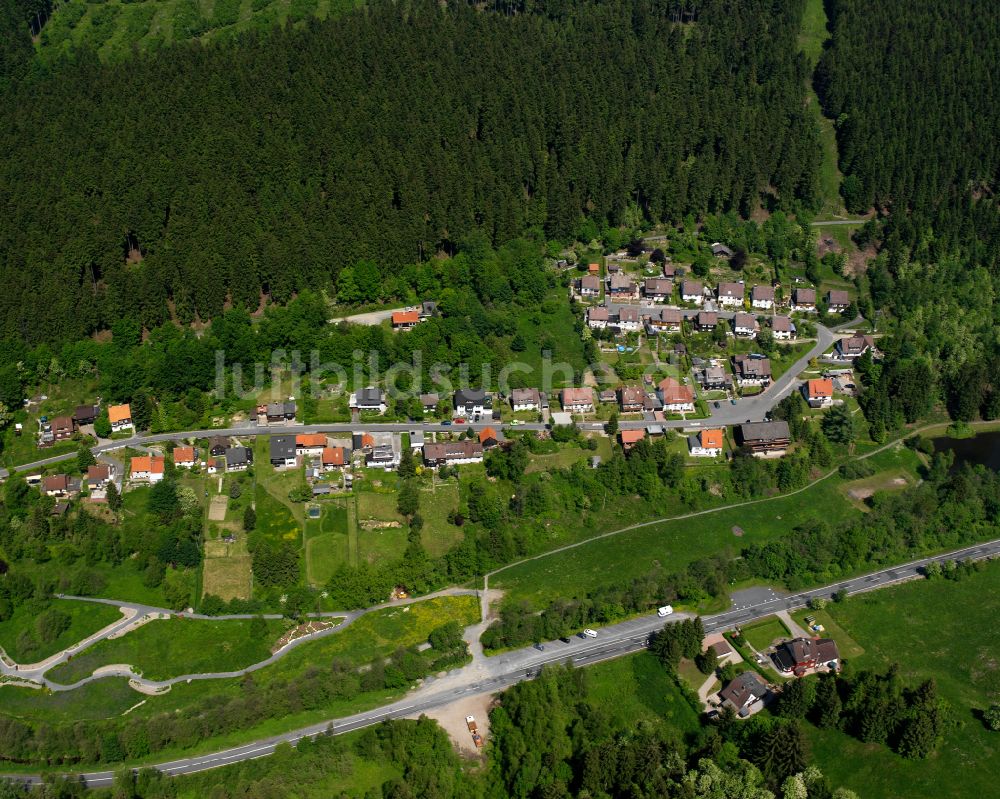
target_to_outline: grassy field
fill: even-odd
[[[845,502],[835,479],[830,478],[797,494],[686,518],[671,520],[583,544],[573,549],[527,562],[501,572],[491,579],[491,586],[503,589],[513,598],[526,600],[538,608],[553,598],[581,595],[595,586],[644,574],[658,565],[669,571],[680,570],[693,560],[716,553],[737,550],[748,543],[784,535],[797,524],[814,518],[835,519],[845,518],[858,512]],[[743,528],[743,537],[734,536],[733,527]]]
[[[530,462],[526,469],[527,473],[542,471],[547,471],[558,468],[569,468],[578,461],[587,460],[596,455],[605,460],[609,459],[611,454],[611,440],[603,436],[598,438],[598,447],[594,452],[575,445],[566,445],[557,452],[549,454],[536,454],[531,456]]]
[[[236,598],[250,598],[252,591],[251,557],[248,552],[245,535],[239,534],[233,543],[227,543],[221,540],[206,540],[204,546],[204,555],[202,581],[202,590],[204,595],[211,594],[225,600]]]
[[[339,565],[350,562],[350,537],[357,533],[348,526],[348,503],[354,503],[352,498],[345,501],[328,501],[320,503],[321,515],[318,519],[307,518],[305,527],[306,543],[306,572],[309,583],[313,585],[323,585],[328,581]]]
[[[762,651],[768,648],[775,639],[790,637],[790,632],[784,623],[776,617],[770,617],[742,628],[743,635],[747,642],[757,650]]]
[[[235,671],[267,658],[274,643],[288,624],[278,620],[266,620],[268,634],[263,637],[251,636],[252,620],[212,621],[172,618],[150,622],[119,638],[103,641],[49,672],[47,676],[54,681],[69,685],[89,675],[98,667],[113,664],[129,664],[149,679],[164,679],[185,674],[218,671]]]
[[[814,760],[834,784],[842,784],[861,793],[867,799],[888,799],[905,795],[909,799],[939,799],[997,795],[995,776],[1000,770],[1000,736],[986,729],[978,714],[991,703],[1000,701],[1000,630],[995,621],[1000,608],[1000,563],[993,562],[984,571],[957,582],[942,580],[933,582],[919,581],[857,597],[829,607],[831,619],[857,641],[865,652],[853,661],[857,668],[884,668],[894,662],[899,663],[904,681],[911,685],[932,677],[949,707],[950,722],[936,756],[920,761],[905,760],[881,746],[865,745],[837,731],[818,730],[807,725]]]
[[[85,638],[110,624],[123,618],[121,613],[117,608],[101,604],[68,600],[52,600],[50,607],[68,615],[70,619],[69,627],[51,642],[42,642],[36,631],[37,608],[31,603],[20,606],[7,621],[0,622],[0,645],[12,659],[20,663],[38,662]],[[25,648],[21,643],[24,633],[29,633],[36,645]]]
[[[358,558],[369,563],[398,559],[407,546],[407,528],[403,518],[396,509],[397,499],[395,491],[360,491],[356,497],[357,517]],[[381,477],[382,483],[388,483],[394,480],[394,476]],[[397,524],[398,526],[379,527],[379,523]]]
[[[62,692],[52,692],[5,685],[0,685],[0,707],[4,716],[35,720],[44,720],[48,723],[56,724],[116,717],[143,702],[143,697],[130,688],[126,680],[105,679],[85,686],[77,690]]]
[[[464,533],[462,529],[450,523],[447,516],[459,507],[459,486],[457,481],[450,479],[446,482],[436,481],[432,492],[429,483],[422,491],[420,497],[420,513],[424,520],[424,525],[421,531],[422,543],[432,557],[437,557],[444,554],[455,544],[462,540]]]
[[[337,16],[361,4],[356,0],[145,0],[128,3],[112,0],[97,3],[80,0],[71,0],[61,5],[44,27],[38,41],[38,53],[44,59],[54,58],[62,53],[84,48],[95,49],[103,61],[119,60],[129,55],[134,47],[141,51],[154,51],[168,45],[195,39],[205,41],[226,39],[246,30],[264,30],[289,22],[302,25],[310,17]]]
[[[804,609],[790,613],[792,617],[804,630],[809,630],[809,624],[804,620],[808,617],[815,619],[814,623],[824,628],[822,632],[815,631],[816,634],[835,640],[842,658],[849,660],[859,657],[864,653],[864,649],[841,625],[836,622],[830,612],[826,610],[817,610]]]
[[[586,669],[587,698],[611,717],[612,722],[633,728],[641,721],[659,727],[670,727],[682,735],[696,732],[699,727],[698,715],[685,700],[677,686],[654,656],[648,651],[591,666]]]

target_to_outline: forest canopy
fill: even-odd
[[[762,201],[791,208],[815,203],[819,152],[816,128],[801,104],[806,69],[795,45],[803,0],[704,1],[695,25],[672,23],[669,3],[645,0],[559,4],[559,13],[503,14],[429,0],[371,3],[364,11],[214,46],[186,45],[106,66],[88,51],[52,67],[22,64],[14,51],[4,69],[13,77],[0,105],[0,272],[6,288],[0,300],[0,336],[20,336],[32,343],[72,340],[128,318],[150,329],[171,318],[184,324],[217,316],[227,304],[255,311],[263,300],[284,303],[304,288],[331,289],[340,270],[365,258],[375,262],[382,274],[454,249],[457,241],[479,229],[497,244],[538,227],[550,238],[570,237],[586,218],[603,225],[734,209],[748,215]]]

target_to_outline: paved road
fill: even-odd
[[[387,719],[409,717],[450,703],[464,696],[492,693],[536,675],[542,666],[570,661],[577,665],[587,665],[638,651],[645,647],[649,636],[663,626],[665,620],[650,614],[601,629],[596,639],[571,638],[570,643],[546,642],[543,649],[525,648],[471,664],[439,680],[430,680],[422,687],[395,703],[344,718],[331,720],[215,753],[157,764],[156,768],[170,776],[195,773],[270,755],[279,744],[324,734],[331,729],[335,735],[373,725]],[[851,594],[874,590],[915,578],[929,562],[961,559],[979,559],[1000,556],[1000,539],[877,571],[816,589],[761,601],[753,605],[702,618],[706,632],[722,631],[785,610],[803,607],[814,597],[830,598],[841,588]],[[89,787],[110,785],[114,771],[101,771],[81,774]],[[36,784],[41,781],[38,775],[6,775],[9,779]],[[669,622],[690,616],[675,614]]]

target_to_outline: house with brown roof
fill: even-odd
[[[840,339],[837,343],[835,349],[834,357],[839,360],[852,361],[858,358],[867,352],[874,349],[874,339],[871,335],[859,336],[856,335]]]
[[[816,312],[816,290],[811,288],[797,288],[792,291],[791,306],[791,310],[801,312]]]
[[[625,451],[629,450],[633,447],[640,441],[644,439],[647,432],[643,429],[636,430],[628,429],[619,431],[619,439],[622,446]]]
[[[623,332],[635,332],[640,330],[642,326],[641,314],[639,308],[634,306],[624,305],[619,308],[618,315],[618,327]]]
[[[680,310],[676,308],[663,308],[647,317],[646,326],[647,333],[652,334],[675,332],[681,331],[682,315]]]
[[[726,370],[720,365],[709,364],[703,368],[696,371],[696,378],[701,386],[707,390],[723,390],[727,388],[730,382]]]
[[[736,438],[738,445],[746,447],[754,454],[774,453],[779,454],[784,453],[791,444],[790,430],[787,422],[782,419],[769,422],[751,422],[739,425],[736,429]]]
[[[427,414],[435,412],[440,401],[440,397],[438,393],[428,393],[424,394],[419,394],[419,400],[423,409],[423,413]]]
[[[41,488],[43,493],[52,497],[66,497],[79,491],[79,480],[74,481],[67,474],[60,474],[58,475],[50,475],[43,478]]]
[[[514,412],[525,411],[537,411],[541,409],[542,405],[542,399],[539,390],[535,388],[516,388],[511,390],[510,399],[510,404]]]
[[[775,291],[772,286],[762,285],[754,285],[751,291],[751,305],[754,309],[769,310],[774,306],[775,298]]]
[[[704,302],[704,287],[702,283],[698,281],[684,280],[681,284],[681,299],[685,302],[700,305]]]
[[[622,386],[617,391],[617,398],[620,410],[623,412],[638,412],[643,411],[646,394],[640,386]]]
[[[732,356],[732,361],[736,382],[740,387],[751,386],[760,386],[765,387],[770,384],[772,374],[770,361],[768,358],[755,355],[740,354]]]
[[[742,306],[744,301],[745,287],[743,283],[735,282],[720,282],[717,287],[717,295],[720,306],[729,308]]]
[[[837,668],[840,660],[838,647],[833,639],[813,638],[797,638],[783,643],[776,648],[773,658],[775,664],[782,673],[792,673],[796,676],[803,676],[808,670],[824,666],[833,669]]]
[[[588,387],[572,388],[563,389],[560,394],[560,403],[564,411],[572,413],[586,413],[594,411],[594,393],[592,388]]]
[[[420,321],[420,314],[417,309],[394,311],[391,316],[391,322],[393,330],[404,330],[411,329],[417,325]]]
[[[331,471],[345,466],[347,462],[347,455],[345,447],[326,447],[322,450],[321,459],[322,467],[324,471]]]
[[[615,389],[604,389],[599,392],[598,398],[600,403],[605,404],[617,403],[617,393]]]
[[[116,467],[111,463],[92,464],[88,467],[86,479],[87,488],[92,491],[96,488],[101,488],[116,477]]]
[[[589,274],[582,277],[579,282],[579,292],[582,297],[598,297],[600,293],[601,282],[599,276],[595,274]]]
[[[600,265],[597,263],[588,263],[588,273],[591,275],[599,275],[600,271]]]
[[[59,416],[51,419],[51,430],[54,441],[63,441],[71,438],[74,431],[74,424],[71,416]]]
[[[432,468],[444,465],[456,466],[483,462],[484,448],[480,441],[461,440],[441,443],[428,443],[424,445],[423,450],[424,464]]]
[[[657,394],[662,403],[662,407],[665,412],[676,413],[694,412],[694,393],[690,387],[682,384],[673,377],[668,377],[658,383]]]
[[[674,264],[668,261],[665,261],[662,266],[662,273],[663,277],[673,279],[676,275],[676,268]]]
[[[665,278],[651,278],[645,280],[643,284],[643,294],[646,298],[656,302],[663,302],[668,300],[672,297],[673,291],[673,281]]]
[[[727,684],[719,693],[722,707],[730,707],[742,718],[748,717],[762,708],[770,695],[770,688],[756,672],[748,670]]]
[[[608,326],[610,319],[610,313],[608,308],[604,306],[595,306],[587,309],[587,325],[593,329],[602,329]]]
[[[833,400],[833,383],[831,379],[810,379],[803,385],[803,392],[810,407],[815,408],[822,408],[831,407]]]
[[[689,455],[697,457],[718,457],[724,452],[724,431],[720,429],[704,429],[689,437],[688,441]]]
[[[108,408],[108,414],[112,432],[119,432],[124,430],[133,429],[133,424],[131,416],[130,404],[122,404],[120,405],[113,405]]]
[[[85,425],[94,423],[96,419],[100,414],[100,408],[96,405],[80,405],[76,407],[73,416],[73,422],[78,427]]]
[[[696,330],[700,332],[710,332],[714,330],[718,322],[718,314],[715,312],[701,311],[696,315],[695,326]]]
[[[847,310],[851,303],[850,297],[848,292],[844,290],[831,290],[827,292],[825,299],[829,312],[841,313]]]
[[[211,437],[209,441],[209,452],[211,456],[223,456],[229,444],[229,438],[221,436]]]
[[[193,467],[196,461],[196,455],[195,448],[191,446],[180,446],[174,448],[172,455],[176,467],[186,468]]]
[[[727,259],[732,257],[734,253],[733,250],[723,243],[717,242],[713,242],[710,247],[711,251],[714,256]]]
[[[609,293],[612,297],[623,298],[638,297],[638,290],[636,285],[632,278],[621,273],[611,275],[608,279],[608,287]]]
[[[151,484],[159,482],[164,478],[165,468],[165,458],[158,456],[145,456],[131,457],[129,478],[133,481],[138,482],[147,482]]]
[[[789,316],[775,316],[771,318],[771,327],[773,336],[775,340],[792,340],[796,338],[797,332],[796,326]]]
[[[756,337],[759,327],[755,318],[752,314],[743,312],[736,312],[733,318],[733,328],[735,336],[742,338],[752,338]]]

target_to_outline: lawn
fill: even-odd
[[[557,452],[548,454],[533,454],[526,469],[527,473],[542,471],[548,471],[559,468],[568,468],[577,462],[589,459],[594,456],[599,456],[604,460],[608,460],[611,455],[611,440],[603,436],[597,439],[598,443],[597,449],[592,451],[576,445],[563,445]]]
[[[30,602],[18,607],[9,619],[0,623],[0,645],[12,659],[20,663],[38,662],[85,638],[112,623],[124,618],[117,608],[102,604],[69,600],[53,600],[49,606],[69,616],[70,620],[69,627],[51,642],[42,642],[36,631],[36,620],[40,610]],[[29,634],[34,645],[25,646],[26,641],[21,637]]]
[[[839,652],[844,660],[851,660],[860,656],[865,652],[857,641],[844,630],[842,626],[836,622],[830,612],[826,610],[818,610],[802,609],[791,613],[792,618],[804,629],[809,631],[809,624],[805,621],[807,617],[814,619],[814,623],[823,627],[822,631],[811,631],[815,634],[832,639],[837,643]]]
[[[755,623],[741,628],[744,637],[751,646],[758,651],[765,651],[775,639],[791,637],[788,628],[778,617],[770,617]]]
[[[464,536],[463,530],[448,521],[448,515],[459,507],[459,483],[450,479],[444,483],[435,477],[432,491],[429,484],[423,488],[420,495],[420,507],[419,512],[425,522],[421,532],[421,539],[425,548],[432,557],[442,556],[455,544],[461,541]]]
[[[127,681],[122,679],[105,679],[87,685],[77,690],[62,692],[52,692],[0,684],[0,705],[3,715],[11,717],[45,721],[54,724],[109,718],[120,715],[142,702],[144,698],[129,687]]]
[[[245,535],[239,532],[234,543],[227,543],[221,540],[205,540],[202,585],[203,595],[213,595],[227,601],[234,598],[250,598],[252,591],[252,566]]]
[[[361,491],[356,495],[357,507],[358,558],[371,564],[381,561],[398,560],[407,545],[407,528],[403,518],[396,509],[397,499],[395,491]],[[422,503],[425,495],[421,494]]]
[[[511,598],[526,600],[538,608],[554,598],[580,596],[596,586],[640,576],[659,565],[669,571],[680,570],[693,560],[724,551],[736,552],[747,544],[781,536],[800,523],[817,518],[832,520],[847,518],[858,511],[845,502],[834,477],[794,495],[750,503],[726,510],[711,511],[695,516],[656,523],[617,535],[591,541],[566,551],[541,557],[504,570],[491,579],[491,586],[505,590]],[[743,537],[734,536],[733,527],[742,528]]]
[[[306,541],[306,572],[309,583],[313,585],[323,585],[327,583],[338,566],[350,562],[350,537],[357,532],[348,528],[348,511],[346,502],[341,501],[327,501],[320,503],[321,515],[318,519],[307,518],[305,527]],[[353,503],[353,498],[346,501]]]
[[[91,674],[96,668],[111,664],[128,664],[149,679],[165,679],[185,674],[219,671],[235,671],[267,658],[275,642],[288,624],[280,620],[266,620],[267,635],[262,637],[251,636],[253,622],[249,620],[208,621],[176,618],[152,621],[116,639],[102,641],[46,674],[51,680],[64,684],[71,684]]]
[[[256,532],[276,541],[280,540],[293,541],[299,538],[301,531],[301,525],[288,507],[273,496],[264,488],[262,484],[258,483],[255,496],[256,514],[257,521]]]
[[[646,651],[587,667],[585,684],[589,701],[610,716],[612,723],[634,728],[641,722],[676,730],[681,737],[698,732],[699,716],[686,701],[676,683],[652,654]]]
[[[1000,770],[1000,734],[986,730],[978,714],[992,702],[1000,702],[1000,630],[995,623],[1000,607],[1000,563],[994,562],[981,572],[959,581],[919,581],[854,597],[828,608],[833,621],[850,634],[865,651],[852,662],[856,668],[883,668],[899,662],[903,681],[911,686],[932,677],[948,706],[949,724],[937,754],[926,760],[906,760],[879,746],[865,745],[837,731],[821,731],[806,725],[815,762],[833,782],[855,789],[867,799],[888,799],[905,795],[909,799],[964,799],[968,797],[997,795],[995,776]]]

